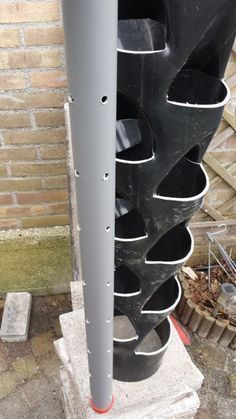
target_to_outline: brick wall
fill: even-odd
[[[0,230],[12,228],[24,228],[68,224],[68,206],[66,152],[63,103],[66,91],[66,77],[64,67],[62,22],[60,8],[60,0],[0,0]],[[233,189],[211,170],[207,168],[212,186],[206,197],[207,201],[227,219],[235,218],[235,195]],[[211,154],[227,169],[231,175],[235,175],[235,133],[224,121],[219,130],[225,129],[224,141]],[[226,76],[234,98],[236,89],[236,53],[232,52]],[[212,220],[209,214],[200,210],[194,220],[203,222]]]
[[[63,225],[68,223],[68,207],[66,157],[66,150],[63,107],[66,83],[64,67],[62,22],[59,1],[53,0],[43,1],[23,0],[0,0],[0,229],[37,227],[44,226]]]

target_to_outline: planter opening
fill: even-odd
[[[119,0],[118,43],[118,48],[122,50],[137,52],[145,52],[160,51],[165,49],[165,15],[162,1],[150,0],[147,2],[136,0]]]
[[[146,261],[148,263],[169,262],[173,263],[183,259],[187,256],[191,249],[192,244],[192,240],[191,236],[184,223],[181,223],[173,228],[161,237],[155,245],[149,250],[147,254]]]
[[[118,93],[117,106],[116,142],[116,158],[123,161],[129,161],[133,162],[146,160],[152,157],[153,153],[153,135],[151,127],[139,108],[129,101],[122,95]]]
[[[163,322],[150,332],[147,335],[144,339],[137,347],[135,351],[136,354],[151,355],[162,350],[167,343],[170,337],[171,331],[170,324],[168,319],[165,319]]]
[[[142,312],[144,315],[146,311],[147,312],[151,311],[153,312],[158,311],[162,311],[167,310],[172,307],[175,303],[177,303],[180,292],[180,289],[176,279],[173,275],[172,277],[167,280],[152,296],[143,307]]]
[[[138,338],[137,333],[134,327],[128,317],[117,310],[115,310],[114,323],[114,340],[117,341],[130,341],[135,340]]]
[[[156,194],[157,195],[168,198],[184,199],[193,197],[193,198],[203,193],[206,187],[207,183],[207,179],[205,174],[200,165],[192,162],[185,158],[182,158],[175,166],[162,182],[157,189]]]
[[[138,295],[141,291],[141,285],[139,280],[137,276],[125,266],[121,264],[115,269],[115,281],[114,288],[115,294],[120,295],[129,296],[134,295]]]
[[[146,237],[146,233],[144,224],[142,216],[137,210],[131,202],[124,198],[120,194],[116,194],[116,209],[115,232],[115,237],[118,239],[137,239],[141,238]]]
[[[193,162],[199,162],[200,158],[200,149],[199,145],[195,145],[185,156],[185,157]]]
[[[188,69],[184,69],[179,72],[169,88],[168,97],[168,101],[171,102],[198,106],[205,105],[210,105],[208,106],[219,104],[224,101],[227,95],[227,90],[225,86],[220,79],[215,78],[208,75],[201,71],[197,70]]]

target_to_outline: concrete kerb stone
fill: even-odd
[[[28,338],[28,334],[30,318],[32,302],[32,297],[30,293],[24,292],[20,292],[16,293],[8,293],[6,299],[4,309],[2,322],[0,332],[0,336],[3,342],[25,342]]]

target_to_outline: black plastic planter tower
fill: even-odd
[[[236,16],[236,0],[119,0],[118,45],[117,151],[116,210],[116,246],[114,344],[114,378],[125,381],[138,381],[151,376],[158,368],[171,336],[171,326],[168,316],[180,299],[180,288],[175,272],[189,257],[193,250],[193,238],[187,224],[201,205],[208,186],[208,178],[201,164],[202,158],[220,121],[224,106],[229,98],[229,90],[222,79],[235,36]]]

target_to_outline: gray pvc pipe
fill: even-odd
[[[62,0],[63,12],[67,74],[70,97],[69,101],[73,156],[76,180],[76,197],[77,195],[81,259],[85,310],[88,356],[90,375],[91,398],[94,405],[100,409],[106,409],[112,402],[113,352],[113,317],[114,263],[115,163],[116,98],[117,55],[116,51],[117,35],[117,0]]]

